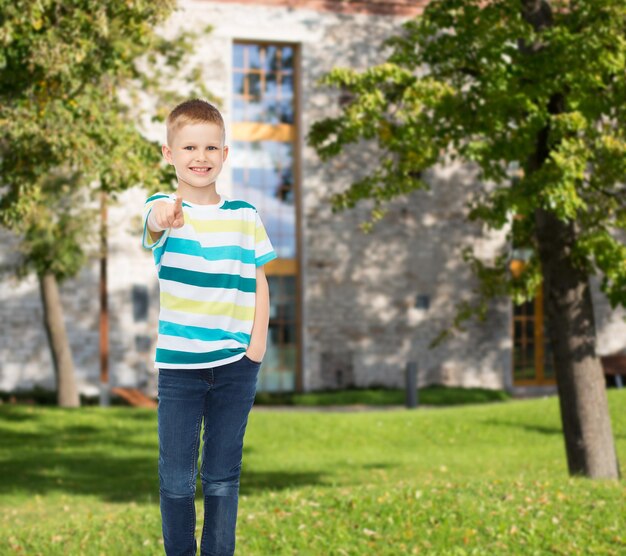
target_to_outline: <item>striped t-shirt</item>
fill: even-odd
[[[147,218],[155,202],[161,200],[175,201],[175,194],[157,193],[146,200],[143,213],[143,248],[152,249],[160,285],[160,309],[155,368],[176,368],[184,369],[216,367],[236,361],[243,357],[250,342],[255,312],[256,282],[256,268],[277,257],[256,208],[246,201],[228,199],[221,195],[220,202],[212,205],[202,205],[183,201],[184,227],[166,229],[155,243],[147,230]]]

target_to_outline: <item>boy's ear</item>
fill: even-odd
[[[227,159],[229,151],[229,147],[228,146],[224,146],[223,151],[223,163]]]
[[[170,165],[173,164],[172,159],[171,150],[166,144],[162,144],[162,152],[163,156],[165,159]]]

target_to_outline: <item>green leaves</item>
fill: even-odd
[[[375,171],[332,198],[334,210],[350,208],[363,199],[374,198],[377,212],[363,227],[369,230],[384,212],[383,203],[414,189],[428,187],[420,178],[424,169],[456,159],[477,165],[479,181],[490,185],[471,205],[470,217],[498,229],[509,224],[514,213],[525,220],[523,239],[529,248],[535,248],[535,211],[546,209],[565,221],[574,221],[580,233],[578,253],[580,265],[603,272],[603,288],[613,304],[625,302],[623,275],[624,245],[607,230],[626,229],[626,190],[621,185],[626,175],[626,32],[626,5],[617,0],[588,0],[567,4],[567,9],[559,9],[555,2],[545,3],[551,11],[552,25],[535,30],[523,16],[519,0],[498,0],[486,3],[475,0],[441,0],[429,3],[421,16],[404,24],[401,32],[384,43],[393,50],[386,62],[360,73],[347,69],[335,69],[322,80],[323,84],[339,88],[351,98],[339,115],[313,124],[308,140],[324,160],[337,156],[348,146],[365,140],[376,144],[380,158]],[[534,261],[518,282],[506,270],[507,256],[497,258],[489,272],[475,260],[470,261],[481,283],[480,295],[507,294],[517,300],[534,293],[542,273]],[[474,311],[466,307],[459,312],[466,316]]]
[[[170,0],[112,0],[104,3],[93,0],[21,0],[16,1],[0,0],[0,122],[3,132],[0,142],[0,223],[22,235],[25,260],[22,269],[51,270],[61,279],[79,271],[86,245],[80,240],[97,230],[98,218],[81,219],[92,196],[102,190],[114,193],[139,184],[153,191],[169,180],[169,171],[161,161],[159,146],[143,137],[138,124],[153,115],[144,112],[144,99],[149,97],[159,115],[181,99],[179,92],[167,88],[164,84],[185,82],[192,86],[191,94],[206,94],[202,75],[188,60],[194,38],[206,29],[169,39],[157,35],[155,28],[165,21],[176,4]],[[179,75],[183,66],[189,75]],[[68,193],[59,197],[58,190]]]
[[[626,306],[626,246],[617,239],[606,229],[584,231],[577,244],[576,256],[584,261],[593,260],[597,269],[602,273],[601,287],[607,296],[612,307],[616,309],[617,305]]]

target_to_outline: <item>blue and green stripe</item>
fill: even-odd
[[[251,335],[242,332],[236,333],[217,328],[207,328],[195,326],[177,324],[169,321],[159,320],[159,334],[185,338],[185,339],[207,341],[218,341],[235,340],[247,345],[250,343]]]
[[[256,291],[256,278],[245,278],[238,275],[202,272],[191,270],[177,268],[161,265],[159,272],[159,278],[189,285],[201,287],[212,288],[237,289],[243,292],[252,293]]]
[[[211,363],[229,358],[239,354],[245,353],[246,348],[242,347],[243,348],[224,349],[207,352],[191,352],[157,348],[156,353],[156,360],[158,363],[171,364],[182,364],[180,365]]]

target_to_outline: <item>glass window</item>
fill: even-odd
[[[235,71],[233,74],[233,92],[236,97],[241,97],[245,95],[245,91],[244,86],[245,77],[244,73]],[[243,101],[239,99],[236,100],[243,105]]]
[[[242,69],[245,67],[244,62],[244,56],[245,46],[240,44],[235,44],[233,51],[233,62],[234,68],[238,68]]]
[[[262,56],[263,62],[262,66],[264,70],[269,73],[277,71],[277,58],[280,48],[275,46],[268,46],[262,50]]]
[[[514,305],[513,314],[513,342],[514,346],[513,357],[514,380],[539,384],[545,382],[554,381],[553,353],[549,341],[547,329],[548,324],[543,312],[543,294],[540,286],[534,300],[518,305]]]
[[[293,79],[291,75],[283,75],[280,84],[280,93],[283,98],[291,98],[293,95]]]
[[[255,45],[247,45],[246,48],[246,69],[261,69],[261,49]]]
[[[293,57],[294,55],[293,48],[289,47],[284,47],[281,52],[280,59],[280,68],[282,71],[291,72],[293,69]]]
[[[257,208],[278,256],[276,263],[289,263],[296,258],[296,218],[294,198],[294,133],[295,109],[293,70],[295,49],[290,45],[238,43],[233,46],[233,140],[231,144],[230,158],[233,171],[233,196],[247,200]],[[268,346],[259,378],[259,389],[266,390],[294,390],[297,362],[296,277],[290,269],[296,266],[286,264],[273,276],[271,262],[267,273],[270,290],[270,314]]]

